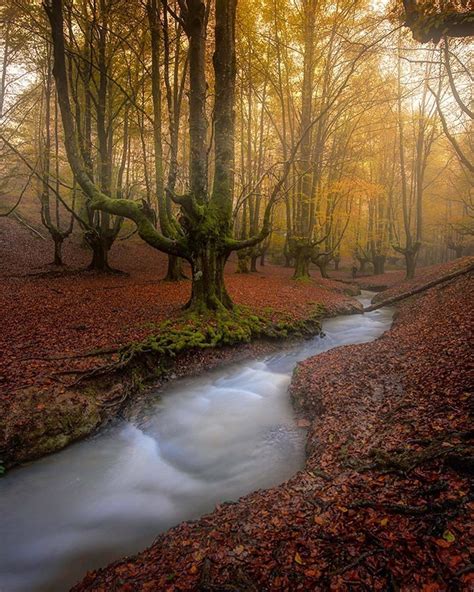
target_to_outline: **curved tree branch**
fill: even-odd
[[[440,102],[439,95],[430,88],[429,89],[433,96],[435,100],[438,113],[440,118],[444,133],[449,141],[453,147],[460,160],[468,170],[472,173],[474,173],[474,166],[465,155],[454,136],[450,132],[448,128],[446,120],[442,111]]]
[[[88,199],[91,208],[131,219],[136,223],[138,232],[142,239],[155,248],[170,254],[186,257],[187,250],[182,242],[165,237],[156,230],[150,217],[141,205],[128,200],[110,198],[101,191],[89,176],[79,148],[79,144],[71,110],[65,56],[65,46],[63,28],[63,15],[62,0],[45,0],[43,5],[50,23],[53,43],[54,61],[53,73],[56,83],[56,87],[63,125],[65,148],[71,168],[78,183]]]
[[[444,49],[443,47],[445,61],[445,65],[452,93],[455,99],[462,111],[466,113],[471,119],[474,119],[474,112],[470,110],[467,106],[462,100],[456,87],[450,63],[449,52],[449,44],[448,39],[449,38],[445,37],[444,42]]]

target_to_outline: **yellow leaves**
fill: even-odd
[[[294,557],[294,561],[298,564],[300,565],[304,565],[304,562],[301,556],[298,552],[296,552]]]
[[[387,526],[388,522],[388,518],[384,517],[386,518],[384,518],[380,521],[380,525],[384,527]]]

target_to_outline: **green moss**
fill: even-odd
[[[163,322],[157,331],[143,341],[130,344],[124,347],[119,353],[121,360],[125,363],[143,354],[153,354],[172,358],[184,351],[197,349],[201,349],[246,343],[258,338],[277,339],[283,339],[291,336],[302,337],[313,335],[320,332],[320,319],[324,312],[324,308],[317,303],[309,318],[296,320],[287,315],[278,315],[271,309],[265,309],[261,315],[257,315],[242,307],[231,310],[222,309],[217,312],[200,314],[195,311],[185,313],[176,320]]]

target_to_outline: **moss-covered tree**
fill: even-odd
[[[180,215],[177,221],[168,211],[166,217],[160,214],[162,222],[169,225],[168,231],[158,231],[153,223],[153,218],[147,204],[109,197],[90,177],[82,156],[71,110],[65,55],[66,50],[63,29],[63,11],[62,0],[46,0],[45,7],[50,24],[54,51],[54,73],[63,123],[65,143],[68,159],[76,179],[87,198],[92,209],[133,220],[142,239],[155,248],[171,255],[182,257],[190,263],[192,271],[192,294],[189,306],[196,310],[230,309],[233,305],[224,284],[224,266],[231,252],[256,245],[269,233],[271,207],[277,196],[282,183],[277,183],[267,206],[260,231],[246,240],[235,240],[232,236],[233,163],[234,159],[235,28],[236,0],[215,0],[215,43],[213,63],[215,77],[213,121],[214,167],[212,186],[208,182],[208,123],[206,113],[206,34],[208,19],[205,2],[198,0],[179,0],[180,14],[175,16],[181,24],[189,40],[189,191],[183,195],[176,195],[168,188],[169,197],[180,206]],[[165,208],[164,194],[157,196],[160,207]]]

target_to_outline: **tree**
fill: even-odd
[[[189,192],[179,196],[169,190],[171,198],[180,206],[180,219],[172,224],[176,231],[172,236],[167,236],[155,228],[148,204],[110,197],[90,176],[81,153],[71,110],[65,54],[63,9],[61,0],[49,0],[44,4],[50,24],[54,51],[54,73],[61,111],[68,158],[76,180],[87,197],[91,208],[105,213],[129,218],[136,223],[139,235],[150,245],[166,253],[182,257],[189,261],[192,271],[192,293],[189,306],[200,311],[233,308],[224,283],[224,265],[231,252],[256,245],[269,233],[270,210],[279,190],[278,184],[266,210],[262,227],[258,234],[242,242],[231,237],[233,184],[234,134],[235,52],[235,26],[236,0],[217,0],[215,7],[215,46],[213,61],[215,78],[214,125],[214,171],[212,189],[208,185],[206,90],[206,39],[207,17],[205,4],[200,0],[181,0],[179,19],[189,40]],[[159,202],[163,203],[162,196],[158,196]]]
[[[406,158],[406,144],[401,84],[401,67],[399,58],[398,65],[398,99],[397,104],[400,176],[401,180],[401,203],[403,223],[404,244],[394,244],[394,249],[404,255],[406,266],[406,276],[408,280],[414,278],[418,254],[422,244],[423,214],[423,199],[426,168],[428,160],[432,147],[436,130],[428,103],[428,81],[430,73],[430,60],[426,63],[423,89],[417,112],[414,117],[415,141],[412,170],[412,177],[409,184],[407,171],[408,165]]]
[[[38,135],[40,145],[38,151],[40,156],[42,181],[40,197],[41,207],[41,221],[48,231],[54,243],[54,255],[53,264],[57,266],[63,265],[62,250],[63,243],[72,232],[74,223],[74,212],[70,214],[69,219],[63,228],[61,218],[60,188],[59,137],[59,117],[56,98],[53,94],[50,52],[48,48],[44,62],[45,72],[43,84],[42,101],[42,117],[40,117],[40,125],[41,131]],[[55,172],[53,180],[51,173],[52,147],[51,129],[54,120],[54,152]],[[55,183],[54,196],[54,215],[52,211],[51,195],[52,190],[50,183]],[[74,210],[76,189],[74,186],[72,192],[72,205],[70,209]],[[51,104],[54,100],[54,116],[51,115]]]

